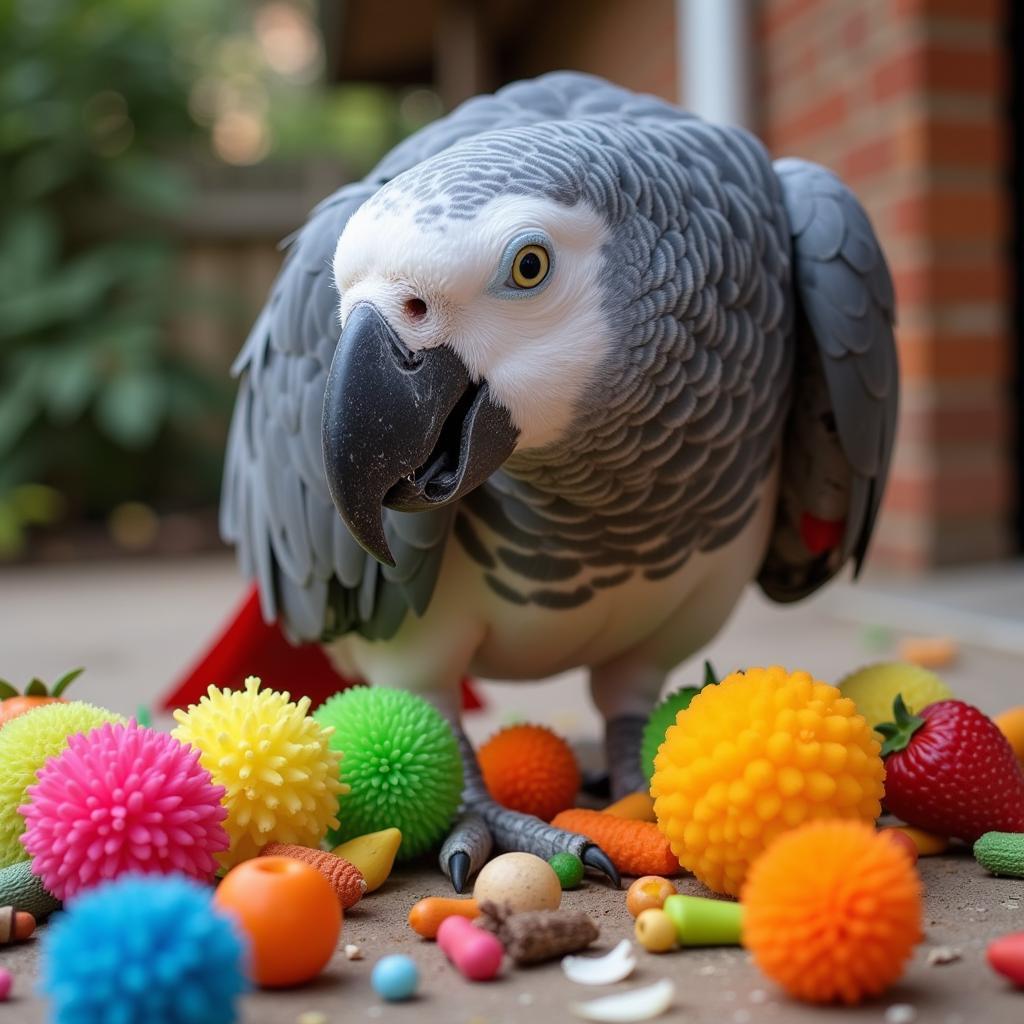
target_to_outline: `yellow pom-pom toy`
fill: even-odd
[[[854,701],[857,709],[873,727],[892,720],[894,699],[901,694],[910,713],[916,713],[931,703],[952,698],[953,692],[935,673],[917,665],[905,662],[886,662],[866,666],[848,675],[838,684],[842,695]]]
[[[329,828],[337,826],[338,797],[349,790],[339,779],[340,752],[330,750],[328,740],[332,731],[308,716],[309,698],[292,703],[288,693],[260,689],[260,679],[249,676],[242,691],[223,690],[211,685],[206,696],[186,711],[176,711],[175,738],[200,750],[200,763],[211,773],[214,783],[227,787],[223,801],[229,813],[224,825],[232,842],[229,850],[217,857],[225,868],[257,855],[269,841],[317,847]]]
[[[778,666],[733,673],[716,686],[705,688],[676,719],[658,753],[651,787],[658,823],[683,867],[716,892],[738,895],[750,865],[779,834],[815,818],[847,818],[870,822],[879,816],[885,774],[879,744],[867,722],[837,689],[802,672],[790,672]]]

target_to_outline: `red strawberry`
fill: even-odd
[[[894,721],[876,727],[886,738],[881,752],[886,764],[885,802],[888,810],[913,826],[941,835],[959,838],[972,843],[987,831],[1024,832],[1024,774],[1009,744],[996,725],[979,710],[959,700],[944,700],[931,704],[916,715],[910,715],[901,697],[894,702]]]

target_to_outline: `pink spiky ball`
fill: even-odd
[[[211,880],[218,866],[213,855],[228,848],[229,840],[222,823],[227,813],[221,801],[225,788],[213,784],[209,772],[199,764],[199,752],[168,735],[132,723],[108,725],[71,737],[65,750],[38,770],[36,783],[28,788],[28,802],[19,809],[27,825],[21,840],[32,858],[32,870],[52,894],[64,901],[101,882],[129,872],[152,874],[182,874],[201,881]]]

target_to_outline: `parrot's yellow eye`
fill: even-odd
[[[534,288],[542,282],[548,274],[550,263],[549,254],[545,248],[536,244],[530,244],[520,249],[515,256],[512,264],[511,279],[516,286],[526,289]]]

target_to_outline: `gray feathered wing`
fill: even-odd
[[[655,101],[633,95],[590,76],[562,73],[508,86],[492,96],[477,97],[403,142],[387,155],[365,181],[342,188],[318,206],[303,229],[293,237],[285,264],[234,368],[240,382],[228,443],[221,508],[221,532],[226,541],[236,544],[243,573],[257,581],[266,620],[281,619],[296,639],[317,639],[357,631],[373,640],[393,636],[408,612],[422,613],[433,592],[455,510],[444,508],[410,515],[384,510],[384,529],[396,562],[394,569],[380,565],[355,542],[330,502],[321,453],[321,410],[327,375],[339,335],[336,317],[338,298],[331,276],[331,259],[348,217],[385,182],[463,139],[493,129],[615,110],[643,114]]]
[[[793,278],[797,299],[797,373],[794,405],[785,434],[778,514],[769,551],[758,581],[773,600],[794,601],[816,590],[853,558],[858,571],[871,537],[888,473],[896,426],[899,379],[894,333],[894,292],[887,265],[866,214],[853,194],[827,169],[795,158],[775,162],[792,239]]]

